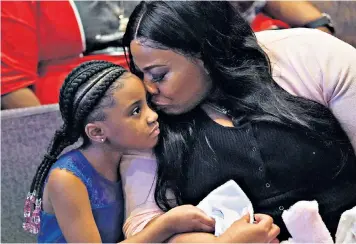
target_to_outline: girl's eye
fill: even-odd
[[[140,113],[141,112],[141,108],[139,107],[137,107],[133,109],[132,114],[132,115],[136,115]]]
[[[162,74],[160,75],[155,75],[157,76],[153,75],[152,76],[152,82],[159,82],[163,80],[166,74]]]

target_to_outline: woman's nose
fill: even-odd
[[[157,95],[159,92],[157,85],[157,84],[154,83],[149,81],[144,81],[144,86],[145,84],[146,89],[149,93],[153,95]]]

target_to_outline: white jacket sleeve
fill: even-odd
[[[356,49],[350,45],[340,40],[333,36],[318,30],[313,30],[300,28],[298,29],[269,31],[257,33],[258,40],[267,53],[271,61],[274,79],[280,86],[292,95],[304,97],[318,102],[329,108],[337,119],[348,136],[356,153]]]

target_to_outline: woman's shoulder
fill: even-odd
[[[272,74],[275,80],[281,87],[292,95],[301,96],[318,102],[327,106],[333,96],[333,92],[343,81],[338,74],[350,73],[352,69],[348,68],[354,63],[355,57],[352,58],[352,53],[356,53],[355,49],[348,44],[327,33],[317,30],[302,28],[295,29],[267,31],[256,33],[259,44],[269,57],[272,69]]]
[[[121,176],[125,175],[130,174],[131,170],[136,172],[136,174],[141,171],[153,173],[151,172],[155,172],[156,168],[156,158],[152,150],[133,150],[126,152],[122,157],[120,163],[120,170]]]
[[[278,43],[278,46],[282,45],[281,49],[286,47],[284,46],[293,44],[297,45],[303,43],[320,43],[320,38],[328,40],[329,39],[338,39],[331,35],[316,29],[300,28],[291,28],[293,29],[275,30],[271,30],[263,31],[255,33],[258,41],[261,46],[266,46],[268,49],[268,46]],[[291,48],[291,46],[288,47]]]
[[[267,54],[272,61],[289,61],[294,63],[303,62],[303,58],[307,58],[312,59],[313,62],[317,62],[322,66],[324,61],[328,63],[333,56],[342,56],[347,53],[351,52],[351,53],[355,52],[355,48],[332,35],[316,29],[298,28],[293,29],[275,30],[257,32],[256,35],[258,43]],[[276,56],[279,60],[274,60]]]
[[[272,30],[257,32],[256,35],[258,43],[267,54],[272,61],[287,62],[287,61],[292,62],[295,64],[299,62],[303,62],[303,57],[323,65],[324,60],[327,64],[333,56],[341,57],[345,54],[350,53],[355,53],[355,48],[332,35],[316,29],[298,28],[293,29],[277,30]]]

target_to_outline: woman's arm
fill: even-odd
[[[221,235],[218,237],[208,233],[189,233],[181,234],[174,236],[167,242],[174,243],[238,243],[278,243],[277,237],[280,232],[279,227],[273,224],[273,220],[270,216],[261,214],[256,214],[255,217],[256,223],[250,225],[250,217],[251,216],[247,215],[236,221]]]
[[[125,222],[123,227],[123,231],[127,239],[128,238],[143,230],[144,227],[152,220],[164,213],[157,205],[154,200],[155,182],[156,169],[157,167],[155,157],[150,150],[146,152],[133,152],[122,157],[120,164],[120,171],[125,203]]]
[[[315,56],[320,68],[321,85],[323,90],[323,94],[329,108],[338,120],[348,136],[353,146],[355,153],[356,151],[356,49],[350,45],[343,41],[334,37],[320,32],[320,42],[315,42],[311,49]]]
[[[125,222],[123,229],[126,238],[130,238],[139,233],[145,232],[149,235],[150,230],[155,229],[154,226],[161,225],[161,221],[170,226],[170,236],[177,233],[197,231],[206,232],[211,232],[214,228],[214,221],[203,213],[203,211],[193,206],[185,205],[177,207],[165,213],[158,207],[154,199],[156,166],[156,159],[151,152],[145,153],[137,152],[130,155],[124,155],[121,160],[120,165],[120,171],[124,193],[126,213]]]
[[[350,45],[333,36],[317,30],[307,29],[291,29],[293,30],[272,31],[256,34],[260,43],[266,51],[271,61],[274,79],[280,86],[292,95],[304,97],[318,102],[329,108],[340,123],[347,134],[356,153],[356,55],[356,49]]]
[[[169,227],[170,224],[168,219],[163,215],[162,215],[151,221],[150,224],[145,227],[145,228],[135,235],[132,236],[123,241],[122,243],[157,243],[162,242],[167,239],[174,234]]]
[[[212,234],[206,232],[212,232],[209,230],[210,220],[203,216],[199,216],[199,222],[205,219],[207,227],[201,228],[201,224],[194,228],[194,226],[188,226],[189,220],[189,216],[184,222],[181,219],[182,214],[178,213],[172,214],[172,212],[176,211],[185,206],[176,207],[165,214],[159,209],[154,200],[156,161],[155,157],[151,154],[135,153],[137,154],[124,155],[120,164],[120,171],[123,185],[126,207],[126,221],[123,229],[126,237],[129,238],[131,243],[132,237],[142,238],[138,236],[144,232],[148,239],[150,234],[164,217],[171,214],[171,223],[175,223],[173,233],[188,232],[188,233],[179,234],[172,237],[168,242],[189,242],[212,243],[221,242],[223,243],[246,242],[250,240],[257,243],[260,239],[263,242],[268,242],[275,239],[279,232],[279,228],[272,223],[272,219],[268,216],[262,216],[255,218],[260,220],[258,225],[250,225],[248,216],[237,221],[221,236],[217,238]],[[188,211],[180,209],[187,216]],[[193,207],[192,212],[197,210]]]

